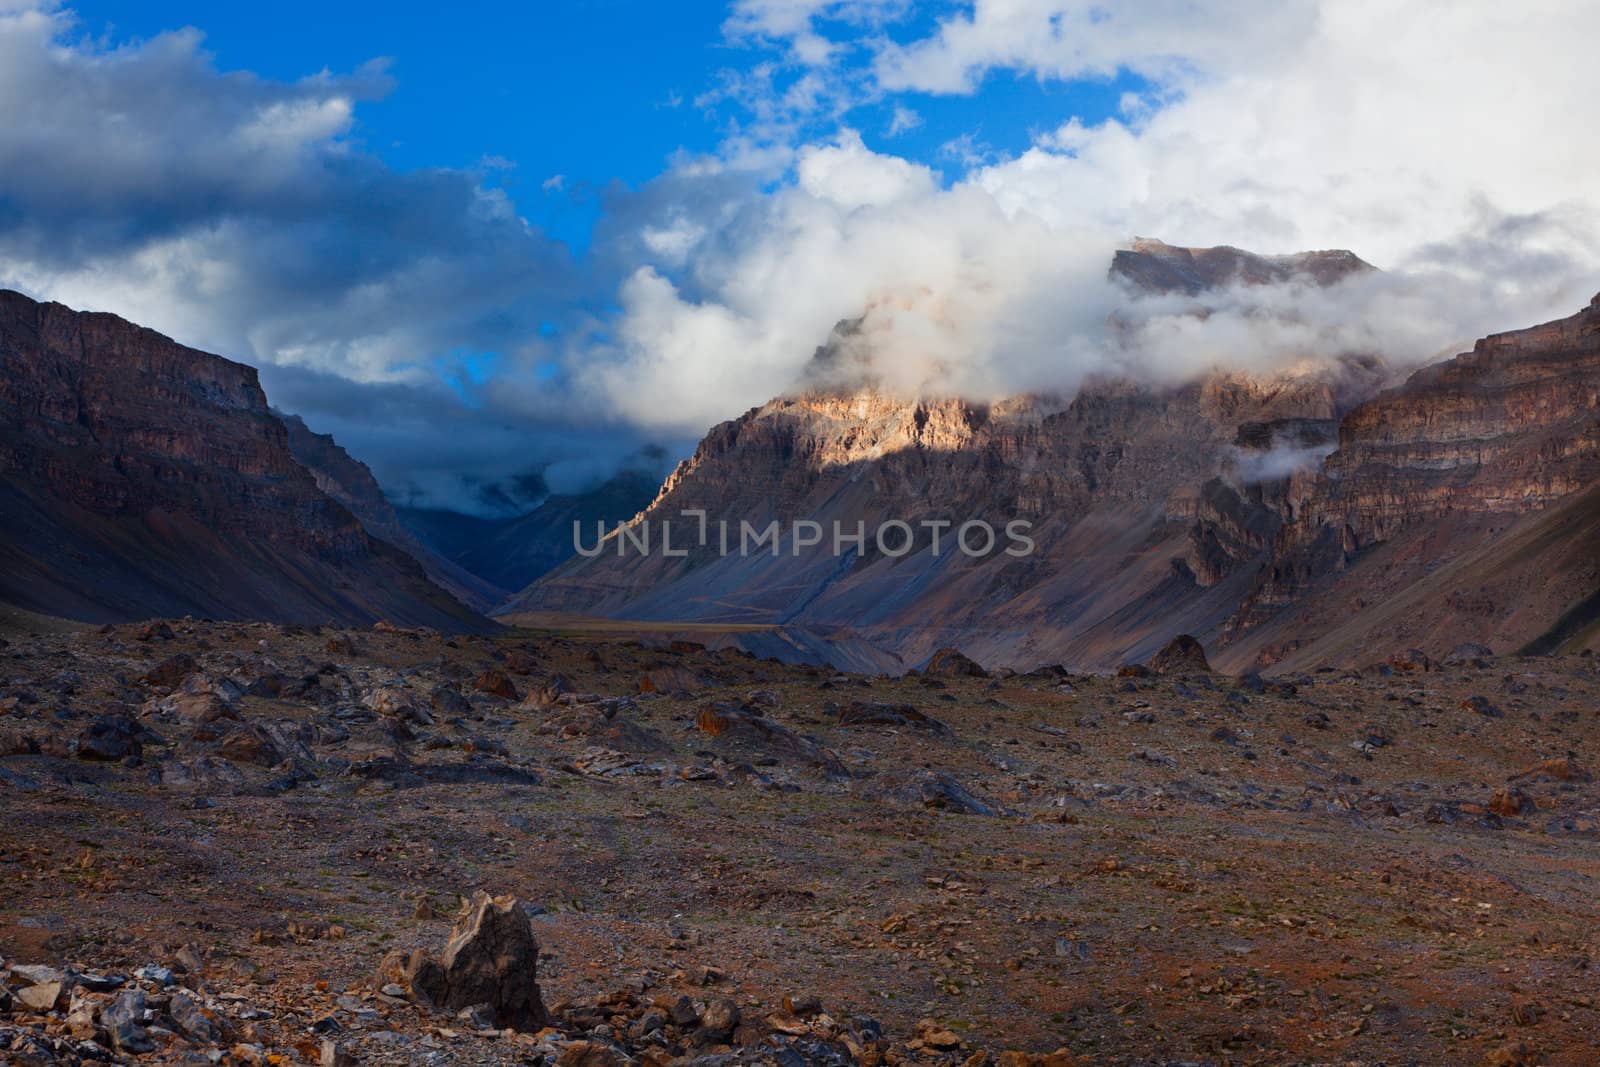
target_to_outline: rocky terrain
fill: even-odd
[[[110,314],[84,314],[0,290],[0,575],[0,602],[46,614],[95,621],[115,621],[161,614],[369,624],[383,618],[450,629],[486,629],[490,624],[429,581],[415,560],[369,533],[348,509],[323,492],[290,451],[284,425],[270,412],[255,369],[188,348]]]
[[[1333,1063],[1588,1064],[1600,1035],[1600,999],[1593,990],[1600,868],[1600,784],[1593,781],[1600,674],[1594,656],[1496,657],[1469,645],[1446,657],[1372,649],[1364,667],[1237,677],[1212,672],[1202,643],[1182,640],[1118,674],[988,672],[959,651],[940,650],[923,673],[891,678],[784,665],[683,642],[555,632],[455,637],[385,624],[360,630],[184,620],[77,629],[6,615],[0,676],[0,1055],[4,1063],[461,1064],[870,1064],[980,1065]]]
[[[1174,246],[1155,239],[1136,239],[1129,248],[1115,253],[1111,269],[1113,276],[1146,293],[1197,295],[1231,285],[1267,285],[1298,281],[1326,287],[1376,269],[1348,250],[1325,250],[1267,257],[1229,246],[1199,249]]]

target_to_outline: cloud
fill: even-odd
[[[1543,1],[1510,13],[1494,3],[1327,2],[1095,4],[978,0],[915,40],[886,13],[860,38],[842,37],[821,3],[759,4],[765,34],[833,33],[829,41],[871,54],[876,80],[856,102],[900,91],[973,93],[993,70],[1063,81],[1137,71],[1148,86],[1114,119],[1090,126],[1071,118],[1008,159],[978,146],[968,130],[954,141],[955,175],[869,148],[850,128],[793,145],[784,177],[740,206],[695,207],[690,173],[671,173],[645,199],[693,241],[645,255],[619,290],[620,313],[604,342],[586,350],[586,384],[643,423],[684,427],[734,413],[790,386],[835,322],[866,316],[859,336],[887,383],[988,395],[1023,388],[1072,389],[1089,374],[1122,373],[1169,379],[1219,365],[1264,373],[1374,353],[1398,368],[1458,352],[1479,335],[1570,313],[1600,287],[1593,175],[1600,171],[1600,142],[1573,135],[1600,86],[1587,44],[1600,32],[1600,8]],[[1130,333],[1107,336],[1105,316],[1122,296],[1103,282],[1110,253],[1137,233],[1190,245],[1233,244],[1268,253],[1346,246],[1386,270],[1326,292],[1294,286],[1222,293],[1203,317],[1190,301],[1145,301]],[[842,64],[837,48],[816,52],[829,70]]]
[[[112,47],[74,38],[69,14],[35,8],[0,17],[0,281],[84,306],[120,310],[195,344],[243,359],[330,369],[360,381],[418,379],[434,353],[489,350],[523,343],[570,292],[571,265],[564,249],[526,225],[502,191],[487,184],[489,170],[396,172],[362,151],[352,137],[355,107],[389,91],[389,80],[377,64],[346,77],[323,74],[288,84],[217,70],[194,29]]]
[[[1237,71],[1254,65],[1285,42],[1308,32],[1317,18],[1315,0],[1140,0],[1138,4],[1109,5],[1099,0],[977,0],[971,9],[944,19],[931,37],[905,44],[886,42],[876,55],[877,80],[885,89],[970,94],[991,70],[1017,71],[1056,81],[1111,77],[1129,70],[1164,83],[1185,82],[1216,69]]]
[[[894,108],[890,122],[885,131],[885,136],[893,138],[917,128],[923,125],[923,119],[916,111],[903,105],[896,104]]]

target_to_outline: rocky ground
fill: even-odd
[[[1600,673],[1593,658],[1480,660],[1467,648],[1445,666],[1407,655],[1368,669],[1263,679],[1214,676],[1180,648],[1160,674],[985,676],[960,656],[940,657],[935,675],[891,680],[840,675],[687,646],[568,634],[457,638],[384,627],[368,632],[174,621],[67,633],[10,632],[0,668],[0,1063],[499,1064],[831,1063],[1053,1065],[1084,1063],[1592,1064],[1600,1038],[1600,999],[1591,970],[1600,916],[1600,785],[1593,781]],[[466,985],[432,970],[454,923],[481,922],[489,893],[510,938],[524,922],[538,943],[537,990],[459,1007]],[[495,941],[484,959],[521,960]]]

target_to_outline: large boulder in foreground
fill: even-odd
[[[1160,675],[1177,675],[1210,673],[1211,669],[1202,645],[1195,637],[1181,633],[1152,657],[1148,665],[1151,671]]]
[[[539,948],[530,921],[520,902],[512,896],[491,897],[480,891],[464,905],[442,954],[435,956],[420,949],[390,953],[379,966],[380,982],[403,985],[412,998],[426,1006],[453,1011],[486,1004],[500,1027],[534,1032],[549,1021],[536,979]]]

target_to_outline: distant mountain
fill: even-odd
[[[593,489],[583,493],[550,495],[536,508],[523,515],[504,518],[483,518],[443,509],[399,508],[398,515],[405,527],[440,558],[501,589],[509,591],[519,590],[573,556],[573,522],[581,523],[588,544],[593,542],[595,523],[603,521],[609,529],[629,519],[648,506],[660,487],[659,478],[639,471],[625,470]]]
[[[289,445],[296,459],[311,472],[319,488],[349,509],[373,536],[390,544],[417,560],[431,579],[466,604],[479,611],[487,611],[509,596],[509,591],[479,577],[445,559],[422,542],[406,526],[368,468],[338,445],[331,435],[313,433],[298,416],[275,412],[287,429]]]
[[[0,601],[38,613],[96,622],[182,615],[318,623],[368,624],[380,620],[452,630],[489,630],[493,625],[430,581],[415,559],[369,534],[349,509],[323,492],[290,451],[287,429],[271,412],[253,368],[183,346],[113,315],[82,313],[0,290]]]
[[[1130,249],[1116,251],[1110,270],[1111,276],[1147,293],[1182,293],[1193,295],[1231,285],[1257,285],[1278,284],[1298,280],[1321,286],[1333,285],[1350,277],[1370,272],[1376,269],[1348,250],[1316,251],[1274,256],[1260,255],[1229,246],[1200,249],[1173,246],[1157,240],[1137,238]]]
[[[1068,400],[1026,396],[991,404],[885,395],[870,387],[816,388],[779,398],[713,430],[671,477],[633,531],[653,527],[657,550],[642,555],[615,537],[596,558],[573,558],[507,603],[501,615],[572,613],[640,620],[772,625],[879,647],[916,667],[940,647],[956,645],[986,664],[1026,668],[1051,661],[1096,670],[1148,657],[1179,633],[1197,635],[1220,668],[1365,662],[1417,645],[1441,655],[1468,639],[1502,650],[1600,646],[1600,302],[1571,319],[1497,337],[1380,395],[1390,376],[1376,357],[1353,357],[1315,371],[1260,376],[1214,373],[1175,387],[1125,381],[1093,381]],[[1373,269],[1348,251],[1265,258],[1235,249],[1189,249],[1139,241],[1110,267],[1134,292],[1193,295],[1224,285],[1296,281],[1329,285]],[[661,528],[699,510],[734,527],[784,523],[780,552],[723,553],[714,542],[673,558],[658,550]],[[910,551],[796,546],[792,522],[816,521],[825,531],[902,520],[918,531]],[[970,556],[952,549],[949,530],[972,519],[1000,527],[1013,518],[1030,522],[1035,551],[1017,558],[997,548]],[[950,523],[938,554],[927,523]]]

